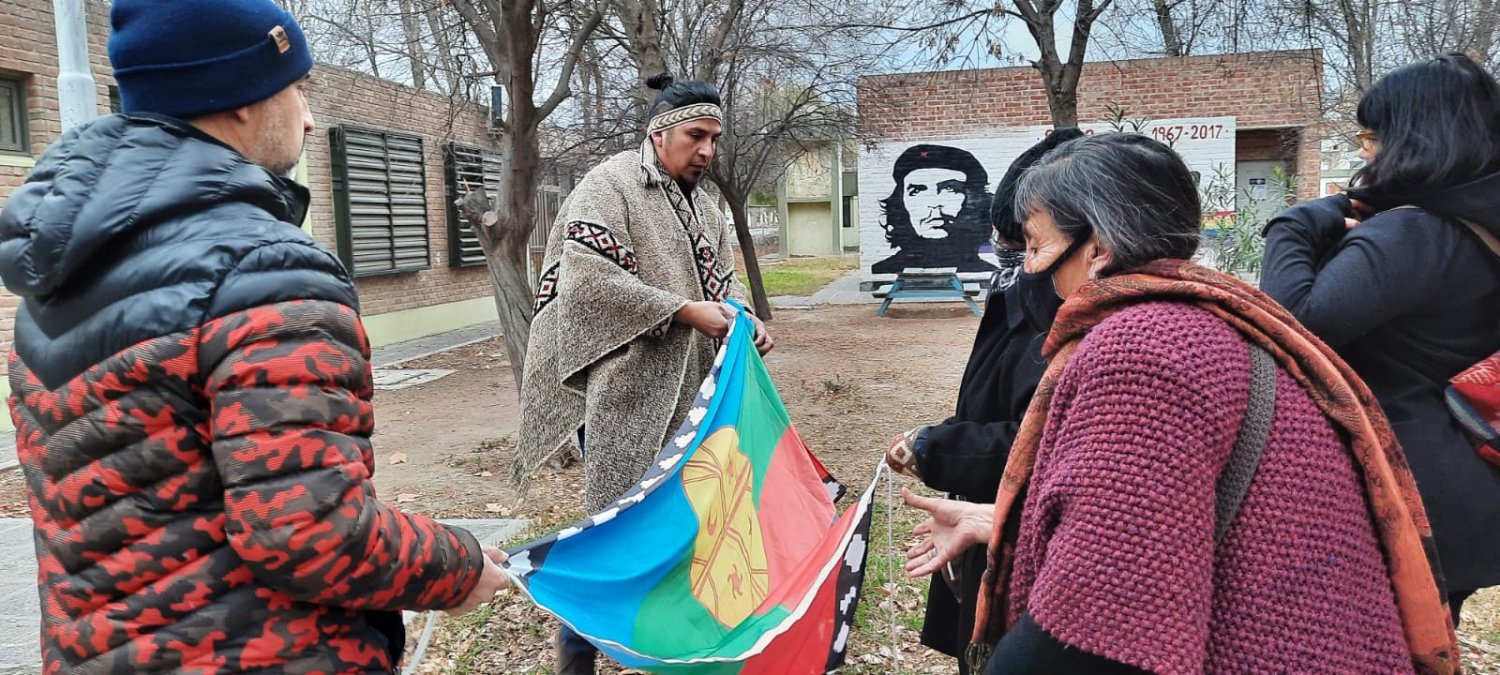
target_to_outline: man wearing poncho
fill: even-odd
[[[523,375],[521,429],[514,471],[522,486],[552,458],[581,440],[585,467],[585,506],[591,514],[602,509],[640,479],[671,431],[682,422],[729,326],[727,299],[746,300],[746,290],[736,277],[730,230],[715,206],[716,198],[697,188],[715,153],[722,126],[721,100],[712,86],[702,82],[674,83],[662,74],[648,83],[659,91],[641,149],[621,152],[590,171],[569,196],[550,232],[535,301],[529,352]],[[558,673],[593,673],[593,648],[565,629],[560,635]],[[771,348],[770,339],[757,319],[756,346],[763,354]]]

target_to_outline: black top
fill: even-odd
[[[991,503],[996,495],[1009,450],[1038,383],[1047,365],[1040,352],[1046,336],[1025,322],[1016,285],[1005,292],[991,292],[962,379],[954,414],[942,423],[928,428],[917,452],[918,467],[926,485],[970,501]]]
[[[991,503],[995,497],[1012,442],[1046,365],[1040,354],[1045,335],[1032,328],[1024,319],[1015,285],[1006,292],[991,292],[961,384],[954,416],[926,431],[916,448],[917,465],[926,485],[970,502]],[[934,576],[930,590],[921,643],[955,657],[961,655],[971,639],[976,600],[985,563],[984,547],[976,547],[954,560],[950,567],[957,573],[957,597],[940,574]]]
[[[1136,675],[1147,671],[1083,651],[1059,641],[1043,629],[1029,613],[1025,613],[1016,624],[1002,639],[984,669],[984,675],[1025,675],[1030,674],[1063,675]]]
[[[1494,231],[1500,223],[1500,178],[1497,174],[1487,186],[1474,186],[1465,194],[1436,195],[1412,202],[1425,208],[1387,210],[1346,231],[1344,224],[1348,198],[1337,196],[1297,204],[1278,216],[1269,226],[1261,288],[1334,349],[1366,381],[1386,413],[1405,452],[1423,498],[1450,590],[1470,590],[1500,584],[1500,471],[1483,461],[1442,401],[1448,379],[1500,349],[1500,260],[1465,226],[1435,211],[1476,220]]]
[[[357,295],[342,264],[298,227],[307,209],[309,191],[290,180],[273,175],[191,125],[168,117],[135,114],[106,116],[68,132],[43,155],[25,183],[11,195],[0,218],[0,273],[8,290],[24,299],[15,317],[15,348],[48,387],[55,387],[124,348],[152,338],[185,330],[240,310],[281,301],[304,299],[330,300],[358,309]]]

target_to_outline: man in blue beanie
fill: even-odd
[[[390,508],[374,496],[370,355],[349,273],[300,228],[310,193],[287,177],[314,126],[303,90],[313,62],[298,23],[269,0],[115,0],[109,49],[125,111],[73,129],[47,151],[0,215],[0,279],[23,300],[15,320],[10,403],[35,526],[44,668],[49,673],[283,672],[391,673],[405,646],[400,609],[474,609],[506,585],[501,554],[462,530]]]

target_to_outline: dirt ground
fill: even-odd
[[[779,311],[770,326],[778,345],[766,362],[800,433],[827,466],[854,491],[866,487],[888,438],[915,425],[943,419],[950,411],[977,321],[962,306],[896,305],[885,319],[877,319],[871,305]],[[582,472],[575,466],[537,479],[526,500],[518,500],[507,479],[518,416],[514,384],[502,343],[497,338],[402,365],[407,368],[448,368],[457,372],[433,383],[376,394],[376,481],[380,497],[407,510],[442,517],[526,517],[536,522],[530,535],[538,535],[580,518]],[[845,673],[954,673],[954,662],[917,645],[925,584],[907,581],[897,566],[916,517],[905,508],[894,508],[894,523],[886,518],[890,487],[882,483],[879,489],[865,594]],[[466,617],[440,619],[420,671],[426,673],[550,673],[554,624],[518,595],[511,594]],[[1470,600],[1461,633],[1469,671],[1500,675],[1500,589],[1492,589]],[[19,517],[27,511],[18,473],[0,474],[0,517]],[[420,618],[411,632],[408,654],[414,649],[424,624]],[[600,672],[619,673],[617,668],[601,667]]]

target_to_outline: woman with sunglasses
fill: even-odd
[[[1406,65],[1387,74],[1366,94],[1358,106],[1360,156],[1365,162],[1350,193],[1297,204],[1269,224],[1261,287],[1348,362],[1370,388],[1389,418],[1423,497],[1447,584],[1449,605],[1456,625],[1463,601],[1477,589],[1500,584],[1500,470],[1482,459],[1444,404],[1444,391],[1450,378],[1500,349],[1500,259],[1484,241],[1500,235],[1500,84],[1466,55],[1449,54]]]

